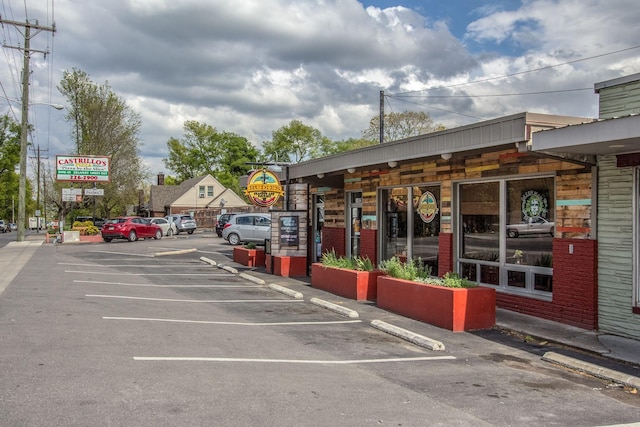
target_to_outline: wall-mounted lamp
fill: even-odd
[[[447,160],[451,159],[452,155],[451,153],[442,153],[441,156],[442,159]]]
[[[325,176],[324,173],[318,173],[317,176],[317,178],[321,179]]]
[[[397,161],[389,161],[388,163],[389,167],[393,168],[397,166]]]
[[[348,168],[347,171],[351,174],[353,174],[356,170],[356,169],[352,167],[353,168]]]

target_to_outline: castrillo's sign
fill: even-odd
[[[280,196],[284,195],[283,189],[279,182],[278,177],[272,172],[266,169],[254,171],[248,178],[245,193],[253,204],[264,207],[268,207],[274,205],[278,200]]]

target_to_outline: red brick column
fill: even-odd
[[[368,257],[372,262],[377,267],[377,251],[378,247],[377,236],[377,230],[371,229],[362,229],[360,237],[361,255],[363,257]]]
[[[322,253],[329,251],[334,250],[337,256],[346,256],[346,228],[332,228],[326,227],[322,229]]]
[[[438,271],[440,276],[444,276],[448,272],[453,271],[453,233],[444,233],[440,232],[439,237]]]

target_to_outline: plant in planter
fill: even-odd
[[[257,244],[254,242],[248,242],[245,244],[245,248],[250,249],[255,249],[257,248]]]
[[[381,263],[379,268],[388,274],[377,278],[377,305],[381,308],[440,327],[455,331],[491,328],[495,323],[495,288],[481,287],[476,283],[460,277],[451,271],[440,278],[431,277],[427,268],[423,266],[421,260],[413,260],[403,263],[393,258]]]
[[[367,257],[340,257],[332,250],[323,254],[321,262],[312,264],[311,269],[311,286],[348,298],[359,300],[376,300],[377,283],[376,278],[383,273],[375,269],[372,261]]]

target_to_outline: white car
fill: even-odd
[[[175,224],[171,223],[165,218],[149,218],[149,223],[158,225],[162,230],[164,236],[172,236],[178,233],[176,229]]]
[[[509,238],[516,238],[521,235],[544,234],[548,234],[554,237],[554,222],[550,222],[540,216],[536,218],[529,218],[529,221],[517,224],[511,224],[507,225],[507,234]]]
[[[232,245],[238,245],[244,242],[255,242],[260,244],[264,244],[265,240],[270,238],[271,224],[271,218],[269,214],[255,213],[248,213],[246,214],[238,214],[229,219],[222,231],[222,237]]]

